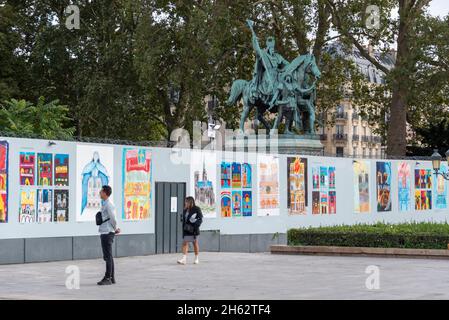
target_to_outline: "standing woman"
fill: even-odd
[[[185,200],[185,204],[182,216],[183,234],[183,246],[182,248],[183,256],[179,261],[178,259],[178,264],[186,264],[186,260],[188,251],[189,243],[193,242],[195,257],[194,264],[199,264],[199,250],[198,237],[200,233],[199,228],[203,220],[203,216],[200,208],[197,206],[195,204],[194,198],[189,196]]]

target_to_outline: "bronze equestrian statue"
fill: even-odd
[[[235,80],[232,85],[227,105],[233,105],[243,98],[243,109],[240,121],[240,130],[244,133],[244,124],[253,108],[256,108],[256,117],[264,126],[267,130],[277,129],[285,114],[287,114],[286,133],[292,133],[293,121],[296,128],[307,133],[314,133],[316,90],[316,81],[320,78],[321,74],[312,54],[300,55],[290,63],[275,51],[275,41],[273,37],[267,38],[265,50],[260,48],[259,42],[253,27],[253,21],[247,20],[248,25],[252,33],[252,44],[256,54],[256,61],[252,80],[248,81],[241,79]],[[278,113],[272,129],[263,116],[266,111]]]

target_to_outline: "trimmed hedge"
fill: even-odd
[[[334,246],[359,247],[407,248],[426,249],[447,249],[449,242],[449,224],[425,223],[415,223],[394,225],[390,224],[377,223],[372,225],[363,225],[323,227],[300,229],[292,229],[288,230],[288,245],[295,245]]]

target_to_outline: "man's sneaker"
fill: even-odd
[[[102,280],[97,283],[97,285],[112,285],[112,282],[110,278],[103,278]]]
[[[194,261],[194,264],[199,264],[199,259],[197,256]]]
[[[183,258],[179,260],[178,259],[177,263],[183,265],[187,264],[186,263],[186,259],[184,258]]]
[[[112,284],[116,284],[115,278],[111,278],[111,282]]]

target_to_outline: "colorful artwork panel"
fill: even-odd
[[[21,152],[19,156],[20,158],[19,166],[20,174],[19,172],[20,178],[20,185],[23,186],[31,186],[35,184],[35,153],[33,152]]]
[[[232,215],[236,217],[242,216],[242,192],[240,191],[232,191]]]
[[[320,185],[320,175],[319,168],[317,167],[313,167],[312,170],[312,188],[315,189],[319,189]]]
[[[265,156],[259,155],[258,160],[258,216],[268,216],[279,215],[279,159],[275,156]]]
[[[392,204],[391,197],[391,162],[376,162],[376,180],[377,202],[377,212],[384,212],[391,211]]]
[[[328,206],[328,193],[324,192],[320,192],[320,213],[323,214],[328,214],[329,209]]]
[[[313,202],[314,207],[312,209],[312,214],[336,214],[336,168],[333,166],[314,165],[312,167],[313,189],[313,193],[312,193],[315,198]],[[331,205],[331,200],[333,202]]]
[[[54,185],[60,187],[65,187],[69,186],[69,155],[67,154],[56,154],[54,160]]]
[[[287,166],[288,174],[287,178],[288,184],[288,211],[290,215],[301,214],[306,214],[307,206],[307,159],[298,157],[287,157]]]
[[[54,203],[53,201],[54,208],[53,217],[53,221],[58,222],[68,222],[69,220],[69,191],[67,190],[54,190]]]
[[[222,162],[221,165],[221,188],[223,189],[230,188],[231,186],[231,164],[226,162]]]
[[[312,214],[315,215],[320,214],[320,192],[318,191],[312,191]]]
[[[122,202],[123,200],[122,217],[123,220],[144,220],[149,219],[151,211],[151,179],[152,159],[150,150],[146,149],[132,148],[124,148],[122,157],[123,161],[122,165],[123,179],[122,183],[123,187],[123,191]]]
[[[251,189],[252,187],[252,170],[251,165],[247,163],[243,163],[242,166],[242,187],[247,189]]]
[[[335,189],[336,187],[336,171],[335,167],[329,167],[329,189]]]
[[[96,213],[101,210],[102,202],[100,196],[100,192],[103,185],[109,185],[114,191],[114,151],[113,147],[105,146],[81,144],[77,146],[77,159],[76,164],[77,168],[76,173],[77,178],[76,199],[76,222],[94,221]],[[110,198],[113,203],[113,194]]]
[[[216,155],[214,152],[198,151],[191,151],[191,165],[190,169],[191,183],[191,189],[193,192],[196,203],[201,209],[205,218],[216,218],[216,189],[217,191],[216,182],[217,173],[216,166],[217,166],[216,159]]]
[[[446,209],[447,207],[447,182],[442,175],[437,175],[436,177],[436,181],[434,185],[435,189],[434,191],[435,197],[435,203],[434,208],[437,209]],[[448,169],[446,164],[442,163],[439,171],[443,174],[447,174]]]
[[[231,193],[228,191],[222,191],[221,194],[221,217],[230,217],[232,216],[231,203]]]
[[[369,177],[370,163],[367,161],[353,161],[354,193],[354,211],[357,213],[366,213],[370,212],[369,182]]]
[[[328,169],[327,167],[322,166],[319,168],[320,176],[320,181],[319,188],[323,189],[327,189],[329,186]]]
[[[329,214],[336,214],[336,191],[329,191]]]
[[[228,162],[221,162],[221,174],[222,202],[222,217],[246,217],[252,215],[252,204],[251,191],[247,192],[245,200],[244,197],[243,189],[252,189],[252,169],[250,163]],[[231,197],[231,215],[228,214],[228,205],[227,200],[228,194],[224,191],[229,188],[229,197]],[[225,200],[222,196],[226,196]],[[247,203],[243,203],[246,199]]]
[[[231,185],[232,183],[232,188],[241,188],[242,186],[242,185],[241,164],[239,163],[233,162],[231,167],[232,173],[232,180]]]
[[[432,169],[415,169],[415,210],[421,211],[426,210],[432,210]]]
[[[9,161],[8,163],[9,155],[9,146],[8,142],[4,141],[0,141],[0,223],[4,223],[8,222],[8,191],[9,183],[8,185],[9,171]]]
[[[45,223],[52,222],[52,216],[53,212],[52,207],[52,190],[44,189],[40,189],[38,190],[37,191],[37,222],[40,223]]]
[[[400,212],[403,212],[411,210],[411,167],[409,163],[405,162],[398,163],[398,201],[399,203],[398,208]]]
[[[24,189],[20,191],[20,197],[19,218],[19,222],[23,224],[28,223],[34,223],[36,220],[36,191],[34,190],[26,190]]]
[[[50,186],[52,185],[53,173],[52,158],[52,154],[44,153],[38,153],[37,156],[37,185],[42,186]]]
[[[252,192],[250,191],[243,191],[242,194],[242,212],[244,217],[247,217],[252,216]]]

